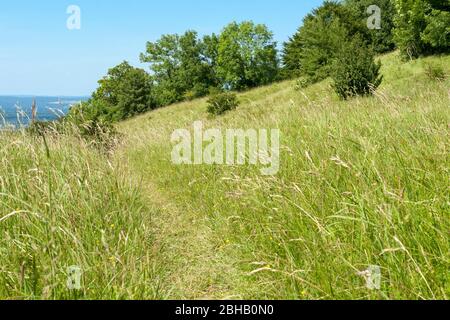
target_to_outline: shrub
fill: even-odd
[[[300,90],[304,89],[310,85],[311,83],[308,79],[307,77],[301,77],[297,79],[295,86],[295,90]]]
[[[41,135],[52,133],[60,133],[62,128],[62,124],[61,121],[35,121],[30,123],[26,130],[30,135],[43,136]]]
[[[382,82],[382,77],[380,74],[381,62],[375,62],[375,56],[373,50],[367,47],[366,44],[360,37],[356,37],[352,40],[343,44],[337,55],[332,71],[332,77],[334,81],[333,86],[338,96],[344,99],[358,95],[367,95],[372,93]]]
[[[428,77],[432,80],[435,80],[442,81],[446,79],[446,74],[444,70],[441,66],[432,64],[427,64],[425,67],[425,72]]]
[[[113,148],[117,142],[117,139],[119,135],[112,122],[100,112],[101,108],[98,108],[97,103],[91,101],[72,106],[67,116],[63,120],[63,125],[60,125],[64,133],[68,133],[76,135],[93,145],[101,148],[109,150]]]
[[[208,100],[208,106],[207,111],[212,115],[221,115],[228,111],[234,110],[238,107],[239,103],[238,99],[236,94],[231,92],[225,92],[223,93],[218,93],[212,94]]]

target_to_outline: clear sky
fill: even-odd
[[[280,43],[286,41],[296,30],[301,25],[302,19],[311,9],[320,5],[323,0],[167,0],[163,1],[147,0],[40,0],[16,0],[0,2],[0,95],[53,95],[57,96],[88,95],[96,88],[98,80],[112,67],[124,60],[128,60],[132,65],[148,68],[139,62],[139,54],[144,51],[146,42],[158,39],[164,33],[181,33],[189,29],[197,30],[200,35],[218,32],[229,22],[234,21],[252,20],[258,23],[265,23],[274,33],[275,39]],[[81,30],[71,30],[67,29],[67,21],[70,15],[66,12],[69,5],[77,5],[81,10]]]

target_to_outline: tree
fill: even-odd
[[[284,78],[295,78],[301,76],[301,63],[302,51],[304,47],[302,43],[302,38],[300,32],[300,28],[299,31],[290,38],[288,42],[284,43],[283,54],[282,52],[283,65],[282,72]]]
[[[433,9],[430,14],[425,17],[425,20],[427,25],[421,36],[422,41],[427,45],[433,48],[437,51],[446,52],[450,52],[450,13],[445,11],[435,10]]]
[[[215,36],[205,37],[205,42],[198,39],[198,34],[194,31],[188,31],[181,35],[164,35],[154,43],[148,41],[146,53],[141,54],[141,61],[149,63],[152,71],[152,78],[156,86],[155,91],[155,95],[158,105],[163,106],[175,102],[180,101],[187,97],[195,98],[204,95],[208,92],[209,87],[217,85],[217,81],[214,77],[213,67],[216,60],[214,49],[216,42]]]
[[[132,67],[128,62],[124,62],[109,70],[107,75],[99,81],[99,87],[93,94],[91,99],[88,104],[89,106],[86,111],[90,118],[100,118],[106,121],[119,121],[123,119],[128,118],[153,108],[154,104],[152,100],[152,87],[149,75],[142,69]]]
[[[210,73],[211,73],[210,78],[214,88],[217,86],[219,81],[215,73],[218,64],[219,48],[219,36],[213,33],[212,35],[208,35],[204,36],[202,44],[202,53],[204,61],[208,64]]]
[[[306,77],[308,82],[313,83],[324,79],[330,75],[332,62],[335,56],[337,49],[343,41],[358,34],[362,35],[364,39],[370,40],[367,27],[350,9],[342,4],[335,1],[325,1],[323,5],[316,9],[305,17],[303,24],[296,33],[285,45],[283,58],[284,64],[284,68],[293,76],[297,76],[301,75]]]
[[[395,43],[393,38],[394,20],[396,13],[395,5],[393,0],[346,0],[345,4],[357,18],[361,20],[363,24],[366,24],[371,14],[368,10],[373,4],[380,8],[381,20],[381,24],[380,29],[369,29],[368,31],[370,38],[370,43],[376,53],[382,53],[392,51],[395,47]]]
[[[396,6],[398,13],[395,19],[395,25],[394,38],[404,57],[414,58],[423,55],[442,52],[449,52],[450,48],[450,29],[449,25],[450,19],[450,14],[448,11],[448,0],[439,2],[431,0],[395,0]],[[436,8],[447,10],[447,11],[434,9]]]
[[[376,63],[373,50],[366,45],[360,36],[353,37],[353,39],[342,44],[333,65],[332,76],[334,82],[333,86],[336,92],[341,98],[346,99],[353,96],[360,95],[367,95],[372,93],[382,82],[382,76],[380,76],[381,62]]]
[[[220,80],[222,85],[234,90],[240,90],[270,83],[276,78],[278,70],[278,64],[276,44],[273,40],[273,35],[265,25],[257,25],[252,22],[247,21],[239,24],[235,22],[228,25],[220,34],[218,46],[217,71],[217,75]]]
[[[426,0],[426,1],[433,9],[437,10],[450,12],[450,0]]]
[[[427,47],[421,39],[421,34],[426,27],[426,22],[425,20],[426,12],[430,10],[429,4],[422,0],[395,0],[398,13],[395,20],[396,27],[395,32],[395,40],[403,55],[411,58],[419,56],[427,51]]]

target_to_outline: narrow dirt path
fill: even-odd
[[[237,288],[242,286],[243,275],[236,267],[238,262],[231,256],[221,249],[214,237],[214,230],[210,229],[211,224],[207,215],[194,208],[182,208],[162,192],[158,188],[149,178],[150,172],[142,172],[143,164],[134,164],[125,156],[126,152],[120,157],[120,161],[126,161],[132,176],[132,181],[141,191],[152,213],[151,222],[154,230],[155,242],[154,254],[161,271],[161,283],[163,295],[169,299],[238,299],[244,297],[236,292]]]
[[[227,277],[221,277],[220,273],[225,272],[223,257],[215,249],[215,245],[211,241],[211,235],[213,231],[209,228],[207,219],[200,214],[193,213],[181,209],[162,195],[149,181],[144,181],[143,187],[146,195],[153,205],[159,209],[152,219],[156,241],[155,245],[158,249],[159,259],[167,263],[165,283],[170,289],[170,298],[195,299],[221,299],[230,298],[228,291],[232,289],[223,282]]]

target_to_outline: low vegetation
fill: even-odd
[[[206,299],[447,299],[449,294],[448,183],[450,55],[447,2],[428,0],[374,0],[386,13],[383,29],[367,30],[367,15],[360,12],[369,1],[349,0],[341,2],[327,1],[306,17],[301,28],[285,45],[281,64],[271,32],[266,26],[248,22],[228,24],[219,35],[211,34],[200,39],[194,30],[180,35],[165,35],[155,42],[149,42],[140,60],[150,65],[150,74],[125,62],[109,70],[88,102],[73,107],[63,120],[53,123],[34,123],[26,130],[0,131],[0,298],[39,299],[133,299],[181,298]],[[200,119],[206,128],[279,129],[281,133],[281,166],[277,176],[261,176],[259,166],[174,165],[171,160],[173,130],[189,128]],[[380,266],[383,281],[379,290],[369,290],[362,275],[369,266]],[[83,271],[80,291],[66,287],[70,266],[78,266]]]
[[[119,129],[129,140],[122,151],[129,160],[130,165],[143,179],[143,189],[152,184],[151,197],[163,202],[164,211],[155,218],[160,224],[156,237],[168,246],[169,252],[161,255],[170,263],[171,274],[182,279],[180,284],[165,284],[173,289],[173,297],[191,298],[322,299],[448,299],[448,263],[449,255],[448,228],[448,139],[449,133],[448,96],[449,80],[430,82],[425,70],[429,63],[441,66],[448,72],[449,57],[421,59],[404,64],[396,53],[382,57],[384,81],[375,95],[342,101],[333,92],[328,80],[302,90],[295,90],[295,82],[285,82],[240,94],[241,107],[219,118],[208,119],[204,100],[183,103],[152,112],[120,124]],[[275,177],[263,177],[256,166],[175,166],[170,161],[171,148],[170,137],[174,129],[191,127],[193,122],[203,118],[205,128],[279,128],[282,133],[281,172]],[[382,271],[382,290],[368,290],[364,279],[358,273],[367,269],[369,265],[379,265]]]
[[[229,111],[235,110],[238,107],[239,103],[236,93],[226,92],[224,93],[217,93],[212,95],[208,100],[208,104],[207,111],[212,115],[221,115]]]
[[[344,99],[360,95],[361,96],[372,94],[378,88],[382,82],[382,76],[380,75],[381,61],[375,62],[375,57],[372,51],[364,48],[365,44],[361,38],[356,37],[348,42],[343,44],[336,55],[336,59],[332,68],[331,75],[333,82],[333,86],[338,96]]]
[[[125,164],[115,162],[76,136],[61,135],[47,131],[44,138],[20,132],[1,132],[2,144],[0,148],[0,234],[0,298],[5,299],[125,299],[162,298],[158,286],[158,267],[153,256],[155,246],[151,223],[152,211],[143,200],[137,186],[133,185]],[[81,280],[82,290],[69,291],[67,287],[69,266],[81,266],[83,271]]]
[[[414,299],[448,298],[448,170],[448,94],[449,80],[430,82],[425,70],[428,64],[439,65],[448,73],[449,57],[431,58],[403,64],[394,53],[382,58],[385,81],[375,96],[341,101],[331,92],[329,80],[299,91],[293,82],[284,82],[240,94],[241,108],[220,118],[208,119],[205,100],[197,100],[161,109],[119,124],[118,129],[123,136],[121,145],[108,155],[87,144],[85,138],[47,133],[45,139],[20,132],[2,132],[0,178],[0,261],[0,296],[4,298],[86,298],[90,299],[157,298]],[[282,163],[279,175],[263,178],[254,166],[172,166],[170,137],[173,130],[190,127],[199,118],[209,127],[278,128],[282,131]],[[369,291],[359,273],[370,265],[382,266],[382,290]],[[81,291],[71,291],[66,288],[67,268],[74,264],[84,269]]]

